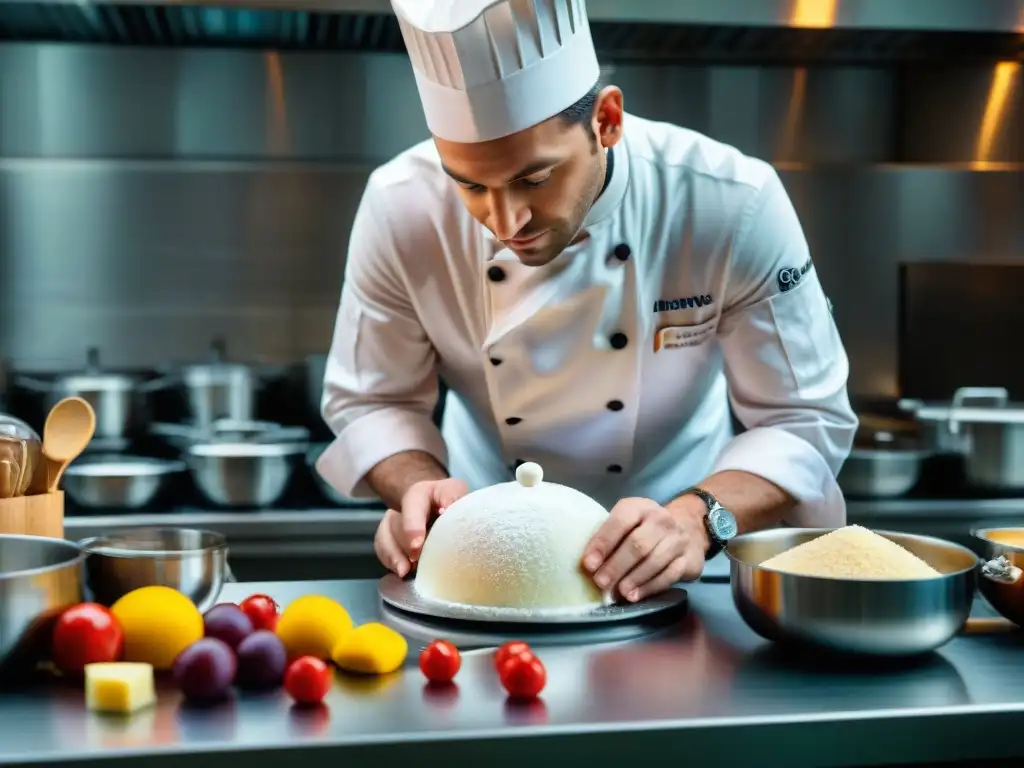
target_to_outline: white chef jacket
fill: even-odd
[[[340,492],[355,498],[373,498],[364,476],[375,464],[396,453],[414,449],[427,452],[473,489],[512,479],[517,462],[541,463],[546,479],[573,486],[610,508],[619,499],[639,495],[663,504],[718,470],[741,470],[767,478],[799,501],[788,522],[795,525],[845,525],[845,503],[835,478],[852,445],[857,422],[847,395],[848,359],[813,265],[800,222],[773,167],[691,130],[626,114],[623,140],[615,148],[611,179],[584,221],[586,238],[543,267],[525,266],[468,213],[429,139],[373,171],[354,221],[335,331],[325,373],[322,414],[336,436],[317,464],[322,476]],[[431,420],[441,376],[450,389],[440,432]],[[729,405],[746,430],[734,435]]]

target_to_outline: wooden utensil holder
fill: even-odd
[[[64,491],[17,497],[0,500],[0,534],[37,536],[64,539],[63,521],[64,517]]]

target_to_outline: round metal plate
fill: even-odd
[[[482,611],[469,606],[441,605],[424,599],[415,591],[412,579],[404,580],[394,574],[388,574],[381,579],[378,589],[382,600],[389,605],[406,612],[439,619],[495,624],[555,625],[565,627],[632,621],[685,605],[687,598],[686,590],[676,587],[638,603],[603,606],[584,613],[573,613],[566,615],[538,614],[516,609],[503,610],[497,609]]]
[[[671,629],[678,619],[679,610],[648,614],[635,621],[620,621],[602,624],[598,623],[564,625],[550,624],[497,623],[440,619],[406,612],[385,603],[381,607],[382,621],[390,626],[418,646],[419,650],[441,636],[464,651],[497,647],[511,639],[521,640],[535,647],[550,646],[610,644],[633,641],[654,636]]]

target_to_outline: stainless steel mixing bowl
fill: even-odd
[[[240,506],[261,507],[272,505],[280,499],[307,449],[306,442],[288,442],[284,443],[209,443],[192,445],[188,448],[187,460],[198,488],[212,503],[223,506],[236,507]]]
[[[48,654],[53,623],[63,610],[83,600],[82,569],[85,554],[76,544],[60,539],[14,535],[0,535],[0,678],[30,673],[37,661]]]
[[[78,543],[88,554],[85,564],[88,590],[93,600],[109,607],[123,595],[137,588],[156,585],[174,588],[189,597],[203,612],[214,605],[229,574],[227,562],[228,550],[225,537],[219,533],[196,529],[156,528],[137,528],[106,536],[85,539]]]
[[[919,481],[924,461],[930,456],[929,452],[902,449],[854,448],[843,465],[837,480],[845,496],[861,496],[875,498],[888,498],[901,496],[911,490]]]
[[[63,480],[63,488],[73,500],[82,506],[93,508],[137,509],[148,505],[161,489],[169,476],[186,470],[185,462],[115,454],[96,454],[82,457],[69,466],[65,472]]]
[[[745,534],[729,542],[727,550],[731,568],[731,589],[735,604],[744,621],[763,638],[782,644],[814,647],[835,652],[882,656],[906,656],[931,652],[951,640],[966,624],[973,603],[980,560],[966,547],[936,538],[884,531],[875,532],[909,550],[941,573],[939,578],[906,581],[817,578],[787,574],[761,568],[759,564],[776,555],[835,529],[780,528]]]

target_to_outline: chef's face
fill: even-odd
[[[575,123],[560,115],[531,128],[504,138],[481,143],[454,143],[434,137],[445,170],[457,185],[461,196],[470,213],[529,266],[542,266],[558,256],[579,234],[586,215],[601,192],[606,170],[605,150],[618,142],[622,133],[622,93],[617,87],[609,86],[599,92],[589,118]]]

